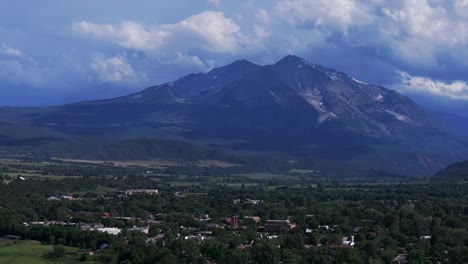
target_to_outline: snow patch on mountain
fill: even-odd
[[[368,83],[362,81],[354,78],[352,78],[352,80],[360,84],[362,84],[367,85]]]
[[[374,101],[379,102],[383,102],[384,98],[381,94],[376,95],[373,99]]]
[[[317,120],[319,124],[323,124],[326,121],[330,119],[338,119],[339,117],[335,114],[332,112],[324,112],[326,113],[321,113],[318,118],[318,120]]]
[[[277,103],[281,103],[282,99],[275,93],[271,90],[269,92],[272,97]]]
[[[342,76],[338,73],[337,72],[333,72],[329,71],[328,73],[327,71],[327,74],[332,80],[342,82],[343,80]]]
[[[326,109],[324,109],[322,101],[322,95],[321,97],[318,91],[305,91],[300,94],[303,99],[318,111],[321,112],[327,112]]]
[[[411,123],[412,121],[412,119],[407,116],[396,112],[391,110],[385,110],[385,111],[393,116],[398,120],[406,123]]]

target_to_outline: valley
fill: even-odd
[[[236,173],[225,170],[233,167],[207,167],[202,164],[179,164],[162,161],[104,162],[96,160],[53,160],[22,159],[0,159],[0,237],[0,263],[29,259],[30,263],[119,263],[123,261],[134,263],[281,263],[393,263],[397,260],[415,262],[433,261],[447,263],[463,263],[468,260],[465,241],[468,237],[466,224],[467,180],[451,176],[453,169],[449,169],[443,177],[437,176],[426,178],[391,178],[379,177],[373,181],[364,177],[348,179],[340,177],[333,181],[328,177],[318,177],[322,171],[288,167],[283,173]],[[457,172],[468,171],[467,165],[457,164]]]
[[[468,0],[415,0],[411,1],[343,0],[282,0],[264,1],[192,0],[150,1],[101,0],[35,1],[0,0],[0,264],[155,264],[468,264]]]

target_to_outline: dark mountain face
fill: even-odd
[[[42,127],[68,135],[88,135],[115,138],[128,138],[142,136],[181,138],[206,144],[242,150],[272,151],[295,155],[345,160],[369,168],[385,169],[401,173],[428,173],[439,169],[447,163],[466,157],[466,143],[443,125],[430,113],[405,96],[383,87],[367,84],[338,71],[308,62],[296,56],[288,56],[273,65],[261,66],[242,60],[204,74],[191,74],[172,82],[152,87],[135,94],[113,99],[79,103],[49,108],[22,110],[21,115],[16,114],[14,119],[20,119],[37,127]],[[4,110],[0,116],[7,121],[9,116]]]
[[[443,181],[454,181],[458,182],[467,181],[468,179],[468,161],[461,161],[463,162],[458,162],[450,165],[443,169],[438,172],[431,177],[431,181],[436,181],[434,182]]]

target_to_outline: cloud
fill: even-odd
[[[206,11],[189,17],[174,24],[168,24],[148,26],[132,21],[127,21],[123,22],[118,25],[98,24],[86,21],[76,22],[72,24],[72,29],[75,31],[113,42],[125,48],[143,51],[157,51],[169,47],[199,48],[216,53],[233,52],[239,49],[244,44],[248,42],[247,38],[240,32],[240,27],[234,22],[230,18],[226,18],[223,12]]]
[[[4,54],[5,55],[13,57],[22,57],[23,55],[23,54],[19,49],[7,46],[6,44],[2,43],[0,48],[0,52]]]
[[[255,15],[256,19],[259,23],[266,24],[270,23],[271,22],[271,18],[270,14],[267,10],[263,9],[258,9],[260,10],[257,10]]]
[[[209,3],[214,5],[217,6],[221,3],[221,0],[208,0]]]
[[[173,31],[183,35],[187,34],[190,35],[190,33],[198,37],[201,41],[200,46],[207,50],[215,52],[233,52],[239,49],[244,44],[248,42],[247,38],[240,32],[240,27],[230,19],[225,17],[223,12],[215,12],[207,11],[190,17],[181,21],[174,25],[166,25],[165,27]]]
[[[413,90],[418,89],[434,96],[456,97],[463,96],[463,92],[456,93],[453,87],[463,87],[463,82],[468,82],[468,0],[287,0],[265,1],[243,0],[235,2],[225,1],[186,1],[183,10],[166,13],[169,7],[177,7],[178,3],[167,4],[160,1],[146,1],[146,5],[129,7],[111,0],[97,1],[91,5],[65,2],[58,5],[47,4],[47,14],[32,12],[43,5],[34,3],[26,5],[10,0],[9,10],[0,10],[0,15],[11,22],[0,25],[0,78],[3,85],[13,83],[20,87],[30,85],[45,92],[62,90],[82,92],[83,87],[89,87],[90,94],[98,87],[108,86],[111,92],[122,88],[134,89],[169,81],[192,72],[209,70],[215,65],[223,65],[237,59],[244,58],[261,64],[272,63],[287,54],[295,54],[317,63],[341,70],[368,82],[394,87],[399,84],[410,92],[409,82]],[[11,8],[19,11],[27,9],[34,19],[22,20],[12,15]],[[395,70],[405,71],[411,78],[401,85],[401,75],[395,76]],[[102,15],[111,3],[115,13]],[[219,11],[199,11],[208,6]],[[30,21],[44,21],[43,25],[34,24]],[[425,90],[426,84],[433,92]],[[156,17],[160,23],[152,22]],[[86,79],[92,75],[91,83]],[[94,57],[97,52],[102,57]],[[109,94],[98,93],[103,97]]]
[[[422,0],[406,1],[400,0],[391,2],[393,3],[386,6],[380,6],[383,16],[379,19],[380,28],[379,33],[382,45],[385,44],[394,50],[394,54],[403,60],[414,65],[424,66],[437,67],[441,57],[451,57],[456,60],[460,59],[457,51],[465,49],[468,42],[468,16],[467,7],[463,7],[463,1],[436,1]]]
[[[403,69],[410,72],[417,69],[419,74],[442,74],[454,76],[456,71],[459,79],[465,79],[460,69],[468,66],[468,3],[464,0],[443,1],[439,0],[395,0],[391,1],[375,0],[279,0],[273,9],[284,24],[279,24],[279,20],[273,21],[275,26],[272,35],[283,34],[284,43],[278,42],[290,50],[324,58],[335,51],[345,54],[357,65],[362,56],[361,51],[376,50],[372,55],[374,60],[379,60],[393,66],[396,69]],[[324,41],[313,41],[311,35],[317,36]],[[303,43],[303,48],[294,44],[298,41]],[[362,67],[371,67],[371,65],[362,65]]]
[[[468,83],[464,81],[459,80],[447,83],[442,81],[434,80],[428,77],[413,76],[405,72],[399,72],[401,79],[402,84],[396,85],[396,88],[402,90],[411,92],[424,93],[430,93],[434,95],[439,96],[447,97],[451,99],[468,100]]]
[[[107,39],[116,43],[123,47],[131,49],[147,51],[156,49],[162,45],[166,39],[170,36],[170,32],[160,30],[152,28],[146,28],[142,25],[131,21],[125,21],[116,26],[107,24],[96,24],[85,21],[77,22],[72,24],[72,29],[82,33],[92,35],[98,38]]]
[[[366,1],[342,0],[282,0],[277,3],[276,9],[280,16],[294,26],[298,26],[309,27],[309,26],[326,28],[330,30],[339,30],[346,33],[350,27],[358,26],[371,23],[372,22],[372,18],[365,2]]]
[[[95,58],[95,59],[91,66],[91,70],[95,73],[98,79],[103,82],[117,83],[124,82],[130,82],[135,81],[136,77],[137,77],[135,72],[131,65],[127,63],[127,59],[125,55],[120,55],[110,58]]]
[[[271,32],[270,32],[263,27],[258,25],[254,25],[254,29],[257,37],[262,38],[266,38],[270,36],[271,34]]]
[[[182,67],[189,67],[189,68],[193,67],[203,71],[212,69],[213,63],[212,61],[208,61],[206,62],[202,60],[197,56],[193,56],[184,54],[180,52],[177,52],[176,55],[177,57],[171,61],[171,63],[178,65]]]

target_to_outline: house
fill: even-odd
[[[61,199],[54,196],[50,196],[52,197],[48,197],[47,200],[50,201],[57,201]]]
[[[176,191],[175,196],[180,198],[192,196],[201,196],[209,194],[207,193],[201,193],[185,192],[177,192]]]
[[[157,189],[128,189],[130,190],[126,190],[123,192],[127,195],[142,194],[150,194],[154,195],[155,194],[159,194],[159,190]]]
[[[338,252],[339,251],[352,249],[355,247],[354,236],[351,236],[351,240],[349,237],[343,237],[342,242],[343,243],[337,244],[332,244],[331,243],[330,248],[335,256]]]
[[[224,228],[224,225],[221,225],[213,223],[208,223],[206,226],[206,230],[209,231],[215,231],[216,229],[220,229]]]
[[[146,234],[149,234],[149,231],[150,227],[149,226],[141,227],[136,227],[134,226],[133,228],[129,228],[128,231],[133,232],[138,232]]]
[[[245,203],[250,204],[256,205],[262,202],[262,200],[257,200],[247,199]]]
[[[330,244],[330,249],[332,249],[336,254],[336,251],[340,250],[353,249],[354,247],[349,245],[343,244],[332,244],[331,246]]]
[[[343,237],[342,240],[342,245],[346,245],[352,247],[350,248],[354,248],[355,245],[354,236],[351,236],[351,238],[347,237]]]
[[[286,232],[291,230],[297,227],[295,223],[293,223],[289,220],[267,220],[265,224],[264,229],[265,232],[274,233]]]
[[[208,215],[210,214],[201,214],[199,218],[197,220],[201,221],[202,222],[207,222],[211,220],[210,216]]]
[[[236,247],[236,250],[241,251],[248,249],[249,249],[253,246],[254,242],[254,240],[249,241],[245,241],[240,245]]]
[[[97,251],[96,249],[96,253],[98,253],[109,248],[110,246],[109,244],[105,243],[101,245]]]
[[[235,227],[239,226],[239,220],[238,216],[232,216],[234,217],[228,218],[226,219],[225,222],[227,226],[231,226]]]
[[[148,244],[152,244],[162,240],[165,238],[165,234],[160,234],[156,235],[155,237],[152,237],[145,240],[147,241],[144,241]]]
[[[61,195],[60,197],[62,200],[75,201],[81,200],[81,198],[77,197],[79,198],[76,198],[71,195]]]
[[[244,216],[244,219],[248,219],[252,220],[257,223],[261,221],[261,218],[258,216]]]
[[[119,235],[117,234],[121,233],[121,229],[117,228],[113,228],[107,227],[108,228],[104,227],[106,228],[101,228],[95,229],[99,232],[107,233],[111,235]]]
[[[23,223],[24,225],[29,227],[30,226],[43,226],[47,225],[46,222],[42,221],[35,221],[31,222],[26,223],[26,222]]]
[[[317,227],[319,228],[317,229],[324,231],[329,231],[334,232],[338,227],[338,225],[332,225],[334,226],[326,225],[321,225]]]
[[[409,255],[407,254],[398,254],[396,258],[393,261],[393,263],[400,264],[405,264],[409,263]]]
[[[420,240],[429,240],[433,237],[429,236],[422,236],[421,235]]]
[[[201,236],[199,235],[197,236],[194,235],[190,236],[185,236],[184,239],[187,240],[191,240],[197,242],[202,242],[207,239],[205,236]]]
[[[377,232],[374,232],[370,231],[366,233],[366,238],[369,239],[373,239],[377,237]]]
[[[92,231],[97,229],[104,228],[104,225],[96,223],[92,224],[90,224],[80,223],[79,225],[78,223],[78,228],[80,228],[82,230],[88,230]]]
[[[151,226],[154,225],[158,225],[162,223],[162,221],[153,219],[148,219],[146,222],[146,224]]]
[[[192,233],[195,235],[208,236],[212,236],[213,234],[213,232],[211,231],[197,231]]]

